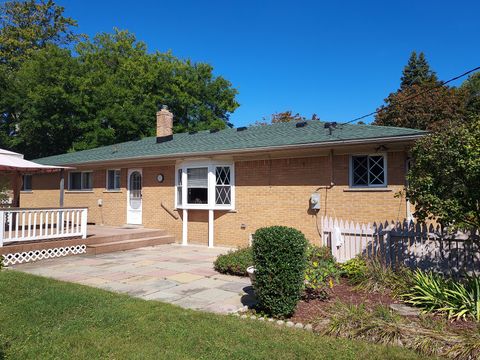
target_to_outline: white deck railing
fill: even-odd
[[[6,208],[0,210],[0,246],[13,242],[30,241],[50,239],[57,239],[71,237],[79,237],[86,238],[87,234],[87,208]]]

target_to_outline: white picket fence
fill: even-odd
[[[87,208],[45,208],[39,209],[31,208],[4,208],[0,210],[0,247],[12,243],[27,241],[54,239],[73,237],[79,237],[86,238],[87,234]]]
[[[437,226],[423,224],[405,221],[401,222],[397,221],[363,224],[340,220],[329,217],[321,217],[321,228],[323,245],[329,246],[338,262],[344,262],[359,255],[381,259],[385,264],[395,267],[402,264],[411,268],[431,269],[437,271],[453,274],[480,272],[480,248],[477,234],[456,233],[452,234]]]

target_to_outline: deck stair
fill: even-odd
[[[137,231],[117,234],[103,234],[95,235],[87,239],[87,254],[95,255],[100,254],[118,251],[130,250],[143,247],[174,243],[175,241],[174,236],[170,235],[164,230],[142,229],[138,229]]]

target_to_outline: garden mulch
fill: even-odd
[[[298,303],[296,311],[292,317],[291,321],[295,322],[308,323],[314,322],[325,315],[330,307],[339,302],[346,304],[357,305],[362,305],[369,309],[371,309],[378,305],[383,305],[388,307],[390,304],[399,302],[388,293],[383,293],[362,291],[348,284],[346,280],[344,278],[329,291],[329,298],[326,300],[315,299],[309,300],[303,300]]]
[[[317,299],[309,300],[301,300],[298,304],[295,312],[289,320],[296,323],[299,322],[305,324],[310,323],[314,325],[319,323],[329,318],[329,309],[337,303],[356,305],[361,305],[370,310],[379,305],[388,306],[395,303],[402,303],[398,299],[394,299],[392,295],[388,292],[378,292],[364,291],[357,288],[355,286],[349,285],[346,279],[341,279],[341,281],[329,290],[329,298],[326,300]],[[447,321],[444,316],[436,315],[424,315],[429,317],[432,321],[432,325],[435,323],[440,324],[452,331],[459,332],[471,330],[475,330],[478,325],[473,321],[467,321],[463,320],[455,321]],[[411,320],[418,320],[419,316],[410,316]]]

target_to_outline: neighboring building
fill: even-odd
[[[157,136],[93,149],[34,160],[42,164],[69,166],[77,168],[65,174],[65,206],[89,206],[89,222],[108,225],[136,224],[151,228],[163,228],[175,235],[178,242],[230,246],[244,246],[248,244],[250,235],[259,227],[274,225],[292,226],[300,230],[313,242],[319,241],[318,216],[325,215],[361,222],[403,219],[409,216],[409,207],[404,197],[395,195],[404,188],[408,152],[413,142],[426,133],[418,130],[381,126],[324,123],[319,121],[307,121],[303,123],[280,123],[263,126],[191,133],[172,134],[173,115],[165,108],[157,113]],[[59,186],[61,174],[33,175],[29,182],[29,190],[21,193],[21,207],[50,207],[59,205]],[[320,196],[319,209],[313,209],[311,195]]]

